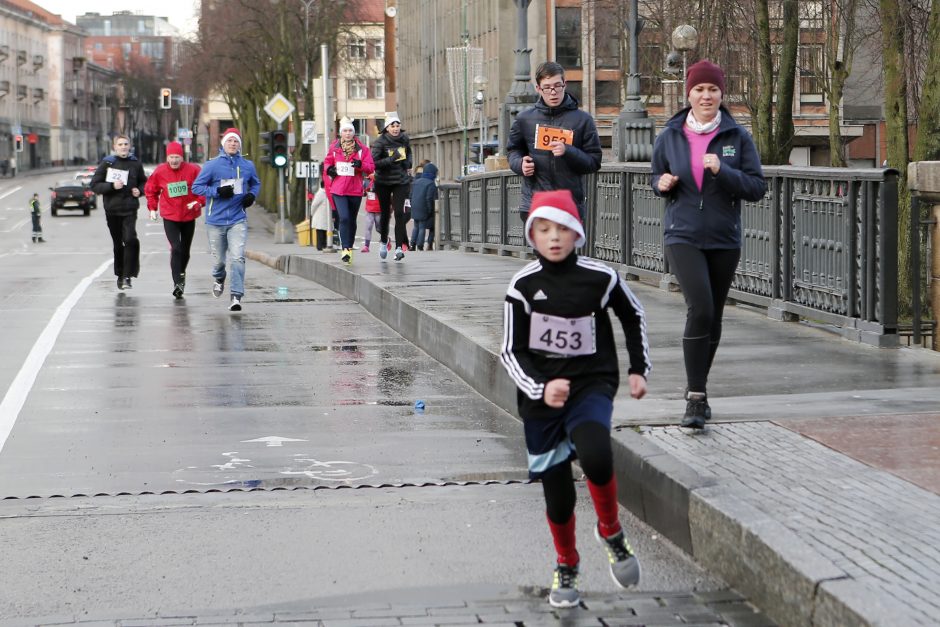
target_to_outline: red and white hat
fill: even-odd
[[[574,246],[579,247],[584,245],[586,240],[584,231],[577,206],[570,190],[557,190],[553,191],[539,191],[534,194],[531,201],[530,210],[525,226],[526,239],[534,249],[535,245],[531,236],[531,232],[534,221],[539,218],[546,219],[564,226],[576,232],[579,236]]]
[[[241,135],[238,129],[234,127],[229,127],[231,128],[226,129],[222,136],[221,143],[223,146],[228,138],[234,137],[238,140],[239,146],[243,145]]]

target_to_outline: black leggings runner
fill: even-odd
[[[170,261],[172,278],[174,285],[183,282],[185,273],[190,257],[190,251],[195,229],[195,221],[188,221],[180,222],[163,219],[164,228],[171,250]]]
[[[594,422],[585,422],[576,427],[569,436],[578,454],[579,464],[589,480],[596,485],[606,485],[613,476],[613,465],[612,450],[609,431],[605,425]],[[570,519],[576,505],[576,496],[571,463],[561,463],[544,473],[541,479],[548,518],[555,524],[564,524]]]
[[[665,247],[671,272],[676,276],[687,306],[687,317],[683,340],[683,350],[688,390],[705,393],[708,375],[721,338],[723,310],[740,256],[740,249],[722,249],[702,250],[688,244],[676,244]]]
[[[407,219],[404,210],[404,204],[410,193],[411,184],[407,183],[396,185],[383,185],[376,183],[375,188],[379,203],[381,213],[379,227],[380,241],[384,244],[388,242],[389,223],[392,210],[394,207],[395,225],[395,247],[400,247],[409,241],[406,228]]]

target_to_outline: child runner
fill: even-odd
[[[594,534],[608,554],[611,576],[621,588],[639,583],[640,565],[624,535],[618,516],[617,486],[614,474],[610,432],[613,401],[620,379],[612,324],[607,310],[611,308],[620,320],[627,342],[630,364],[628,381],[632,398],[639,399],[646,394],[646,378],[651,368],[643,307],[623,280],[608,265],[577,255],[574,250],[586,242],[575,200],[569,190],[535,192],[525,227],[527,240],[538,257],[515,275],[509,286],[504,307],[504,337],[500,359],[517,387],[519,413],[523,420],[530,478],[541,478],[548,522],[558,558],[548,602],[555,607],[573,607],[580,603],[577,581],[580,557],[576,548],[575,513],[576,494],[571,463],[577,457],[584,472],[598,519]]]
[[[378,232],[379,230],[379,222],[381,215],[381,208],[374,187],[374,173],[369,175],[365,193],[366,199],[365,207],[366,215],[364,238],[364,243],[361,252],[368,253],[373,229]]]

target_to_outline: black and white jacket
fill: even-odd
[[[519,415],[525,419],[551,418],[566,410],[547,407],[543,398],[545,384],[551,379],[564,378],[571,380],[570,402],[589,392],[601,392],[613,398],[619,386],[620,376],[612,325],[607,309],[612,309],[620,320],[626,337],[630,364],[629,373],[647,376],[651,369],[644,311],[639,301],[615,271],[602,263],[573,253],[563,261],[554,263],[541,257],[526,266],[513,277],[508,289],[504,306],[504,334],[501,353],[502,363],[518,388]],[[592,317],[595,338],[593,355],[564,356],[540,350],[529,345],[534,318],[543,315],[573,320]]]

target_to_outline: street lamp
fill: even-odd
[[[627,91],[625,101],[618,118],[614,136],[618,161],[651,161],[655,130],[655,122],[648,117],[648,113],[641,101],[640,90],[640,75],[638,67],[638,39],[643,26],[643,21],[639,16],[638,0],[630,0],[630,12],[626,27],[629,40],[629,51],[630,55],[629,70],[627,77]]]
[[[698,43],[698,34],[696,29],[692,26],[687,24],[676,27],[673,31],[671,37],[674,49],[682,53],[682,97],[684,103],[686,91],[687,52],[696,48]]]
[[[485,136],[484,105],[485,92],[488,82],[486,77],[477,75],[474,79],[474,83],[476,87],[475,104],[478,108],[479,112],[480,122],[479,151],[479,164],[484,165],[484,144]]]

